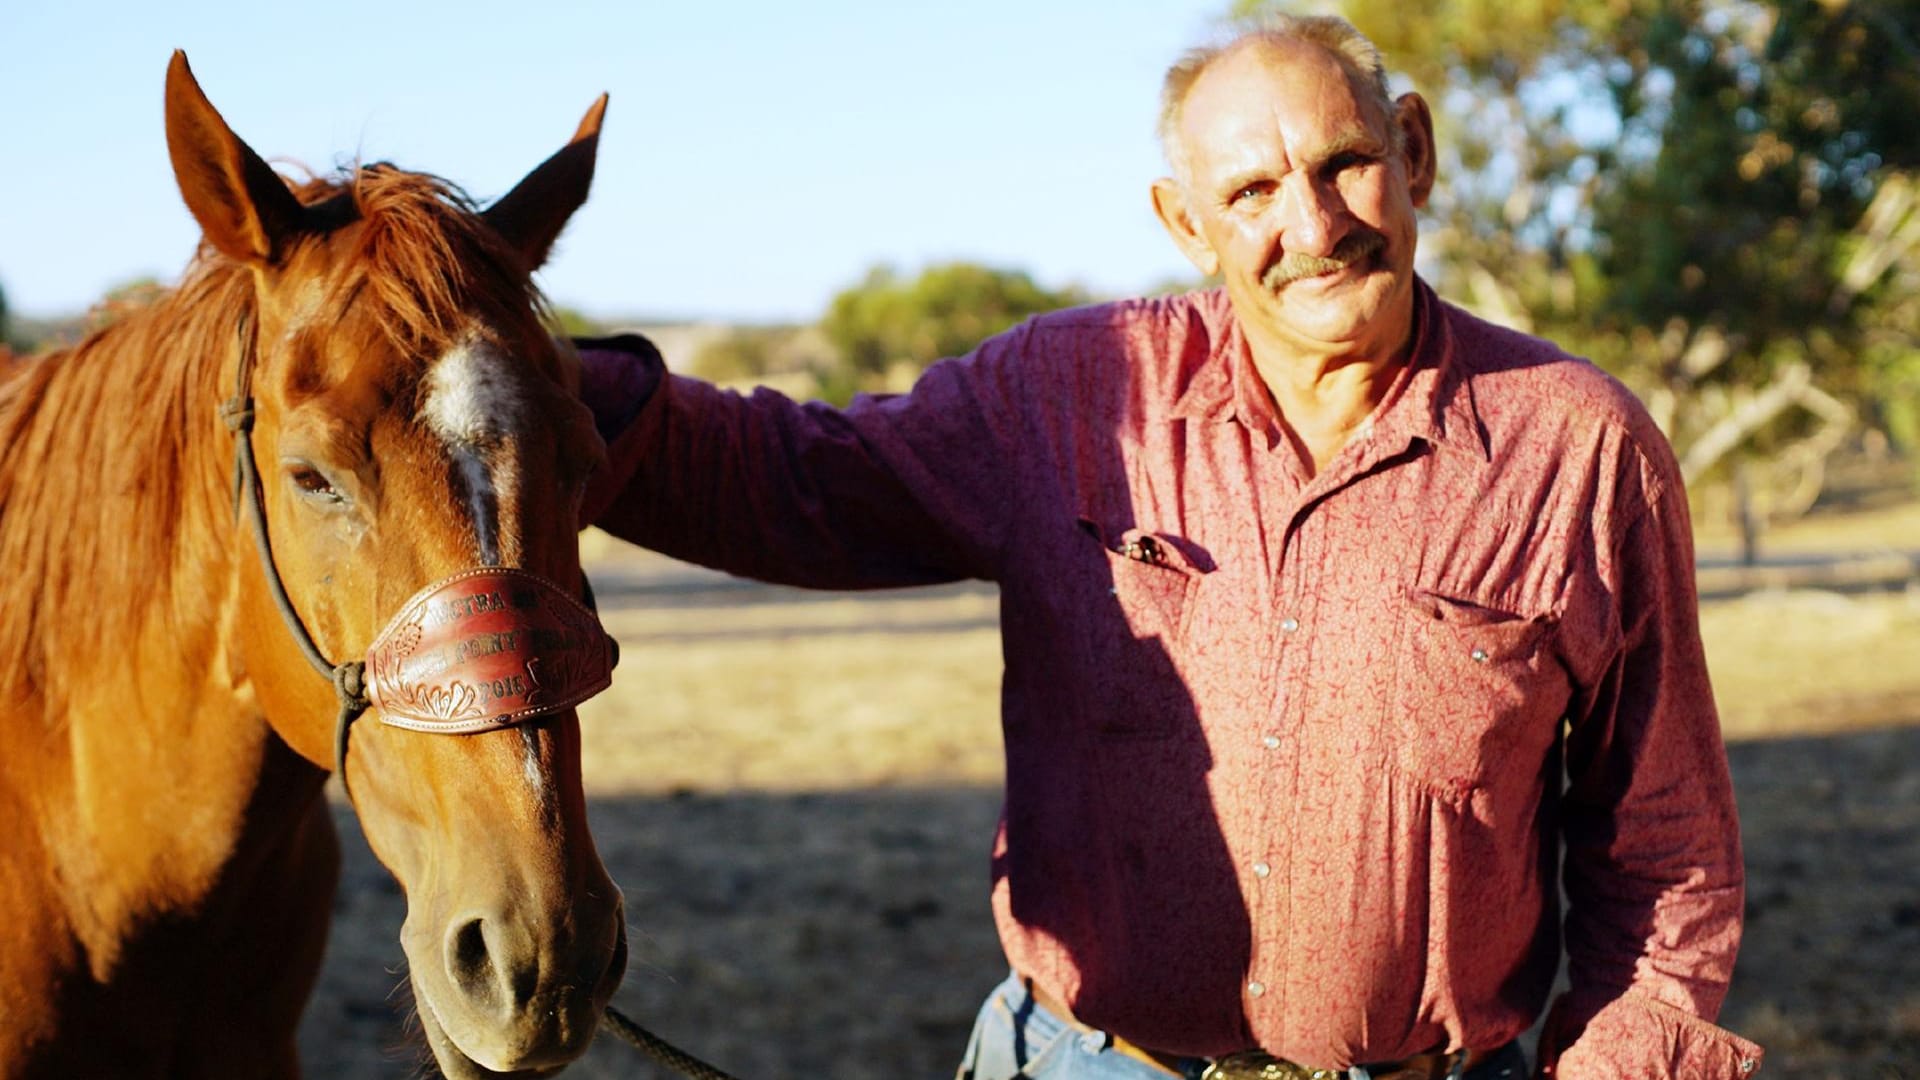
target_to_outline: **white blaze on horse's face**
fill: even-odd
[[[420,410],[421,419],[446,445],[465,486],[481,563],[495,566],[500,560],[498,514],[500,496],[514,484],[511,468],[489,452],[505,437],[524,428],[525,402],[507,357],[488,342],[470,338],[441,357],[427,374],[427,394]]]
[[[508,436],[524,427],[525,400],[510,368],[510,359],[491,343],[471,337],[442,356],[427,374],[425,399],[420,409],[420,418],[446,446],[465,488],[476,540],[478,561],[488,566],[500,563],[498,510],[503,488],[510,489],[516,479],[510,465],[491,452]],[[522,729],[525,752],[523,771],[536,798],[544,795],[548,782],[540,763],[538,743],[530,730]]]

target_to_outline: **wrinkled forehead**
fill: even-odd
[[[1196,78],[1181,106],[1179,132],[1191,162],[1235,156],[1278,140],[1296,152],[1308,152],[1318,142],[1347,141],[1363,136],[1387,137],[1390,118],[1380,115],[1371,95],[1364,91],[1360,75],[1336,54],[1310,42],[1253,40],[1241,44],[1220,57]]]

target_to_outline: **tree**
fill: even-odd
[[[604,334],[606,330],[603,324],[576,308],[568,306],[550,304],[546,311],[546,320],[549,326],[554,332],[569,336],[592,337]]]
[[[784,389],[802,391],[803,396],[811,396],[822,372],[830,366],[822,358],[828,350],[820,331],[812,326],[770,325],[734,325],[695,346],[687,371],[709,380],[741,384],[774,382]]]
[[[166,288],[156,276],[142,275],[122,281],[109,288],[105,295],[89,309],[84,320],[85,330],[90,333],[104,328],[153,303],[166,293]]]
[[[834,296],[820,327],[839,354],[839,367],[823,379],[823,397],[843,401],[855,391],[891,388],[939,358],[963,354],[983,340],[1033,315],[1087,302],[1087,293],[1075,287],[1052,291],[1039,286],[1025,273],[955,261],[928,267],[909,281],[887,266],[874,267],[861,283]]]
[[[688,369],[703,378],[719,382],[739,381],[757,379],[767,374],[773,366],[773,340],[769,334],[756,328],[733,328],[703,343],[697,348]]]
[[[18,324],[13,320],[4,289],[0,286],[0,365],[12,358],[18,358],[34,351],[37,344],[31,331],[31,327]]]
[[[1920,423],[1906,403],[1920,377],[1913,281],[1920,273],[1920,216],[1915,213],[1914,175],[1919,166],[1920,12],[1910,0],[1528,0],[1409,5],[1391,0],[1347,0],[1343,10],[1434,103],[1443,152],[1426,248],[1443,289],[1496,319],[1545,334],[1604,363],[1641,392],[1673,440],[1689,480],[1723,480],[1751,461],[1778,515],[1804,509],[1818,489],[1822,464],[1862,414],[1910,441]],[[1272,4],[1241,0],[1235,12],[1252,14]]]

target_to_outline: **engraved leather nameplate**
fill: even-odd
[[[385,723],[414,730],[451,734],[468,734],[508,727],[575,706],[610,686],[613,662],[612,645],[595,613],[549,582],[527,571],[503,568],[477,568],[462,572],[417,592],[372,643],[366,664],[368,697]]]

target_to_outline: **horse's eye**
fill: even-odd
[[[291,468],[288,475],[291,482],[303,493],[316,498],[336,502],[341,501],[342,497],[335,489],[325,474],[310,466],[301,465]]]

